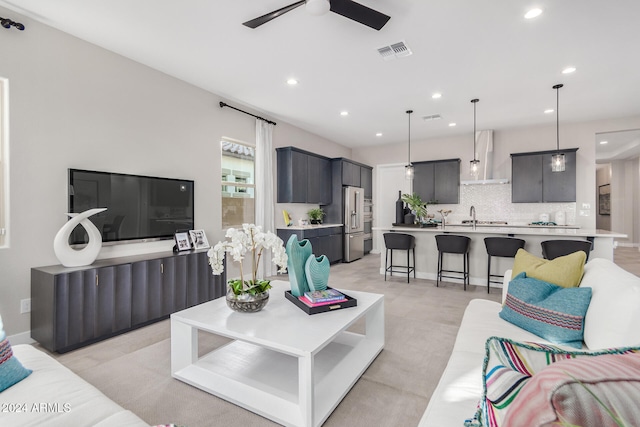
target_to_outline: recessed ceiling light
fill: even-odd
[[[550,114],[554,112],[554,110],[552,109],[548,109],[544,110],[544,113],[546,114]]]
[[[440,93],[434,93],[432,96],[433,99],[438,99],[442,97],[442,94]]]
[[[449,123],[448,126],[450,127],[454,127],[458,124],[451,122],[453,123]]]
[[[288,86],[289,85],[292,85],[293,86],[298,84],[298,80],[293,78],[289,78],[287,81]]]
[[[347,111],[341,111],[340,114],[342,116],[348,116],[349,114],[349,112]]]
[[[376,137],[381,137],[383,134],[381,132],[377,132],[379,133],[376,133]]]
[[[542,14],[542,10],[538,8],[535,8],[530,10],[523,16],[527,19],[532,19]]]
[[[576,71],[576,68],[574,67],[568,67],[562,70],[563,75],[564,74],[568,74],[572,73]]]
[[[600,144],[603,145],[608,143],[608,141],[600,141]]]

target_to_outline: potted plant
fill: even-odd
[[[412,211],[414,216],[413,221],[409,218],[409,223],[413,223],[416,219],[420,222],[424,217],[426,220],[427,214],[427,203],[423,202],[418,194],[415,193],[411,194],[402,194],[402,201],[407,204],[408,208]],[[405,223],[407,223],[407,218],[405,218]]]
[[[283,241],[271,232],[263,232],[260,227],[253,224],[243,224],[242,229],[231,228],[227,230],[225,237],[230,240],[220,241],[208,251],[209,261],[214,275],[220,275],[224,270],[224,262],[225,253],[231,254],[234,261],[239,263],[240,277],[228,281],[228,288],[226,299],[228,306],[236,311],[249,312],[255,312],[260,310],[267,304],[269,296],[268,291],[271,287],[270,281],[258,278],[258,267],[264,250],[272,250],[274,263],[279,267],[279,272],[285,272],[287,265],[287,256]],[[250,251],[252,269],[250,278],[245,278],[242,261]]]
[[[310,210],[309,209],[308,214],[311,224],[321,224],[322,222],[322,218],[324,217],[325,213],[322,208],[314,208]]]

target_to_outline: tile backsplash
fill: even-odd
[[[447,223],[459,223],[463,220],[471,219],[470,214],[470,208],[474,205],[476,212],[476,219],[480,221],[505,221],[513,224],[518,223],[526,224],[539,221],[540,214],[549,213],[549,221],[554,221],[556,212],[565,211],[566,225],[576,225],[576,202],[556,203],[511,203],[511,184],[490,184],[486,185],[460,185],[460,204],[446,204],[428,205],[428,214],[435,214],[435,219],[441,219],[440,214],[436,211],[443,209],[452,211],[447,218]]]

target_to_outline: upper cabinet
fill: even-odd
[[[368,199],[372,199],[372,167],[348,160],[348,159],[341,158],[333,160],[339,162],[341,170],[341,175],[342,179],[341,186],[349,186],[360,187],[364,189],[364,197]]]
[[[342,186],[348,186],[361,187],[361,169],[359,165],[346,160],[342,160]]]
[[[370,167],[360,166],[361,182],[361,186],[364,190],[364,195],[365,199],[372,199],[373,192],[372,189],[372,168]]]
[[[448,159],[444,160],[417,162],[413,162],[414,172],[413,192],[419,195],[422,200],[426,202],[432,201],[441,204],[459,204],[460,170],[460,159]]]
[[[330,204],[332,200],[331,185],[331,159],[293,147],[276,148],[277,156],[277,203],[305,203]]]
[[[512,153],[512,203],[576,202],[576,154],[577,148],[562,150],[565,155],[565,172],[552,172],[551,167],[552,157],[557,151],[530,152],[526,153]]]

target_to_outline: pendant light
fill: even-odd
[[[408,116],[408,161],[405,167],[405,178],[409,180],[413,180],[414,176],[414,168],[411,162],[410,157],[410,150],[411,128],[411,115],[413,112],[413,110],[407,110],[406,112]]]
[[[476,179],[477,179],[479,172],[480,166],[479,168],[480,161],[476,159],[476,104],[480,99],[472,99],[471,101],[474,107],[474,117],[473,140],[473,159],[470,163],[470,175]]]
[[[556,108],[557,118],[556,122],[557,124],[557,146],[556,153],[552,157],[552,172],[561,172],[565,171],[565,155],[559,151],[559,89],[563,87],[563,84],[557,84],[552,87],[556,90],[557,96],[557,104]]]

